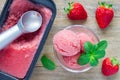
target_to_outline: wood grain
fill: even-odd
[[[97,23],[96,24],[95,14],[95,10],[97,6],[98,0],[54,0],[55,3],[57,8],[57,14],[54,22],[52,26],[52,28],[49,34],[43,49],[42,52],[42,54],[46,54],[53,59],[53,60],[56,64],[57,65],[57,69],[54,71],[49,71],[42,67],[40,60],[40,57],[38,61],[31,77],[30,80],[120,80],[120,72],[117,74],[110,77],[104,77],[101,73],[101,67],[102,61],[103,59],[100,60],[100,64],[96,67],[95,67],[88,71],[84,73],[77,74],[71,73],[65,70],[58,64],[56,60],[53,52],[53,48],[52,39],[55,33],[64,28],[71,25],[78,24],[87,26],[89,28],[95,32],[98,36],[100,40],[105,39],[108,41],[109,45],[107,49],[107,53],[106,57],[116,57],[120,62],[120,57],[119,59],[120,53],[120,0],[103,0],[106,1],[111,2],[115,5],[113,5],[115,13],[114,19],[113,20],[107,29],[103,30],[99,29]],[[83,21],[74,21],[68,20],[68,19],[65,12],[64,12],[63,8],[67,6],[67,2],[68,2],[71,1],[81,2],[84,6],[88,14],[88,16],[87,20]],[[5,0],[1,0],[0,3],[0,11],[1,11],[4,4]]]
[[[107,29],[103,30],[99,29],[97,24],[96,22],[95,15],[95,11],[97,6],[98,0],[93,0],[95,1],[89,0],[54,0],[54,1],[56,4],[57,9],[57,13],[56,18],[53,25],[46,42],[44,47],[42,51],[42,54],[46,54],[52,57],[52,58],[56,63],[58,67],[57,68],[55,71],[49,71],[43,68],[39,60],[38,62],[32,76],[31,75],[31,80],[65,80],[120,80],[120,72],[117,74],[110,77],[104,77],[101,73],[101,67],[102,61],[103,59],[100,60],[100,64],[96,67],[95,67],[88,71],[84,73],[77,74],[71,73],[65,70],[56,62],[52,47],[53,47],[52,43],[52,39],[55,33],[64,28],[71,25],[77,24],[84,25],[93,30],[98,36],[100,40],[105,39],[108,41],[109,45],[106,52],[107,52],[106,57],[116,57],[120,62],[120,57],[119,59],[120,53],[119,55],[120,49],[119,51],[120,47],[120,28],[120,1],[118,0],[112,0],[114,10],[115,14],[113,20]],[[68,19],[65,12],[64,12],[63,8],[67,6],[67,2],[68,2],[71,1],[81,2],[84,6],[88,14],[88,17],[86,21],[74,21],[68,20]],[[110,2],[110,0],[103,0],[106,1]]]
[[[0,14],[4,6],[6,0],[1,0],[0,3]]]
[[[36,67],[34,71],[32,77],[31,75],[31,80],[119,80],[120,76],[119,78],[119,73],[113,76],[109,77],[104,77],[101,73],[99,67],[100,69],[99,65],[98,67],[96,67],[86,72],[77,74],[73,73],[71,73],[67,71],[60,67],[56,67],[58,68],[54,71],[49,71],[45,69],[42,67]]]

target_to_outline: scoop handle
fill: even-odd
[[[22,33],[17,24],[16,25],[7,30],[0,34],[0,50],[1,50],[5,47],[12,42],[22,34]]]

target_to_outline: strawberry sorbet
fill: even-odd
[[[2,30],[0,31],[4,31],[6,30],[17,23],[22,14],[26,12],[26,11],[33,10],[40,12],[43,18],[43,22],[41,28],[37,31],[33,33],[25,34],[20,37],[12,43],[2,50],[0,52],[0,71],[2,71],[18,78],[24,78],[29,68],[35,54],[41,40],[47,25],[51,17],[52,13],[48,8],[38,5],[34,4],[28,0],[13,0],[13,1],[9,10],[8,18],[6,20],[5,25],[4,23]]]
[[[63,31],[59,31],[58,34],[57,32],[53,39],[54,46],[58,53],[59,53],[65,56],[72,56],[76,54],[80,51],[80,47],[79,40],[74,32],[69,30],[61,30]]]
[[[84,33],[81,33],[77,34],[77,35],[80,41],[81,46],[81,50],[83,53],[84,49],[84,43],[88,41],[92,43],[94,43],[94,39],[93,41],[92,36],[90,36]]]
[[[78,64],[77,61],[80,56],[84,51],[84,43],[88,41],[89,41],[94,44],[95,43],[99,42],[98,41],[98,38],[89,30],[85,28],[81,27],[81,25],[74,25],[71,27],[67,27],[66,29],[62,30],[55,34],[54,39],[53,37],[53,42],[57,57],[60,63],[66,67],[70,69],[73,68],[71,69],[77,70],[75,69],[84,70],[86,68],[90,69],[87,67],[90,65],[87,65],[83,67]]]
[[[76,69],[74,68],[80,68],[80,65],[77,64],[77,61],[80,55],[80,53],[77,54],[73,56],[63,56],[63,58],[65,62],[68,67]]]
[[[89,42],[94,43],[94,41],[91,36],[89,36],[85,33],[78,33],[77,36],[80,41],[79,42],[79,43],[81,46],[80,52],[76,55],[70,56],[63,56],[63,58],[67,66],[74,69],[78,68],[82,68],[80,67],[82,66],[78,65],[77,61],[80,55],[80,53],[81,55],[83,51],[84,53],[84,43],[88,41],[91,41]]]

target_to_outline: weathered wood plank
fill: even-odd
[[[56,62],[54,54],[53,49],[52,39],[54,34],[58,31],[66,27],[67,26],[75,24],[81,24],[86,26],[96,33],[100,39],[100,40],[105,39],[109,42],[109,45],[107,50],[107,54],[110,54],[107,56],[112,55],[110,56],[115,56],[119,57],[120,56],[119,52],[120,44],[120,33],[119,35],[120,31],[120,26],[118,21],[120,21],[120,18],[114,18],[113,22],[112,22],[108,28],[104,30],[99,29],[97,23],[96,25],[96,20],[91,17],[85,22],[85,25],[82,21],[82,23],[78,21],[72,22],[72,23],[66,19],[65,18],[61,19],[57,18],[56,19],[52,28],[49,34],[43,49],[42,52],[42,54],[47,54],[49,56]],[[39,58],[37,65],[35,66],[41,66],[40,61],[40,60]],[[59,64],[57,63],[56,63],[57,65]],[[62,24],[60,25],[57,24]],[[114,48],[114,52],[113,50]]]
[[[66,14],[63,9],[65,8],[63,7],[67,7],[67,3],[71,1],[72,3],[72,1],[75,2],[80,2],[82,5],[83,3],[83,5],[85,8],[88,14],[88,16],[95,16],[95,11],[98,5],[98,0],[93,0],[95,1],[91,0],[93,1],[89,0],[54,0],[57,6],[57,12],[58,10],[57,18],[62,18],[66,17]],[[108,0],[103,0],[101,1],[105,1],[113,3],[113,8],[115,12],[115,17],[116,17],[120,16],[120,1],[116,0],[110,0],[112,1]]]
[[[1,13],[1,12],[4,6],[6,0],[1,0],[0,3],[0,15]]]
[[[58,68],[54,71],[49,71],[43,68],[40,61],[40,58],[39,59],[37,63],[33,73],[30,80],[120,80],[120,75],[119,77],[120,72],[117,74],[113,76],[107,78],[102,75],[100,70],[101,70],[102,59],[100,60],[100,64],[96,67],[84,73],[79,74],[75,74],[68,72],[62,68],[61,67],[56,61],[53,51],[53,48],[52,39],[55,33],[64,28],[67,26],[77,24],[84,25],[91,29],[97,34],[100,39],[104,39],[108,40],[109,45],[107,49],[107,53],[106,57],[116,57],[120,60],[119,56],[120,56],[119,52],[120,52],[120,18],[120,1],[118,0],[111,0],[114,5],[113,5],[115,12],[115,16],[113,20],[107,29],[103,30],[99,29],[97,23],[96,24],[95,13],[95,8],[96,10],[98,0],[54,0],[56,4],[57,9],[57,13],[56,18],[53,25],[51,30],[48,36],[47,40],[41,53],[42,54],[46,54],[56,63],[57,67]],[[67,6],[67,2],[69,2],[70,1],[81,2],[84,6],[88,14],[88,19],[85,21],[74,21],[68,20],[68,19],[65,12],[64,12],[63,8]],[[5,0],[1,0],[0,3],[0,11],[1,11],[4,4]],[[106,1],[110,2],[110,0],[103,0],[101,1]],[[43,55],[39,56],[41,57]]]
[[[36,67],[34,70],[33,75],[32,75],[30,80],[119,80],[120,78],[119,73],[116,75],[109,77],[105,77],[101,74],[101,70],[99,68],[101,67],[98,66],[94,68],[93,68],[90,70],[86,72],[77,74],[68,72],[69,71],[65,71],[63,68],[59,67],[56,67],[58,68],[54,71],[49,71],[41,67]]]

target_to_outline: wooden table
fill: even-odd
[[[108,28],[103,30],[99,29],[97,23],[96,24],[95,14],[95,10],[97,6],[98,0],[54,0],[54,1],[56,4],[57,9],[57,13],[56,18],[53,25],[46,42],[44,47],[42,51],[42,54],[46,54],[47,55],[53,59],[57,66],[56,70],[52,71],[47,70],[41,65],[40,58],[38,61],[31,77],[30,80],[120,80],[120,72],[119,70],[118,74],[108,77],[103,76],[101,73],[101,64],[103,59],[101,59],[99,65],[86,72],[77,74],[73,73],[71,73],[63,69],[56,61],[55,56],[54,58],[53,48],[52,39],[54,34],[58,31],[70,25],[78,24],[83,25],[84,25],[90,28],[97,34],[100,39],[100,40],[105,39],[108,41],[109,45],[106,52],[107,52],[106,56],[104,57],[116,57],[120,62],[120,57],[119,59],[120,53],[120,1],[118,0],[112,0],[112,2],[114,5],[115,15],[112,22],[111,23]],[[76,1],[81,2],[84,6],[88,14],[88,17],[86,21],[74,21],[68,20],[67,16],[66,18],[66,14],[63,9],[63,8],[67,6],[67,2],[69,2],[70,1]],[[2,9],[1,7],[5,1],[6,0],[1,0],[0,3],[0,9]],[[103,0],[106,1],[111,1],[109,0]]]

